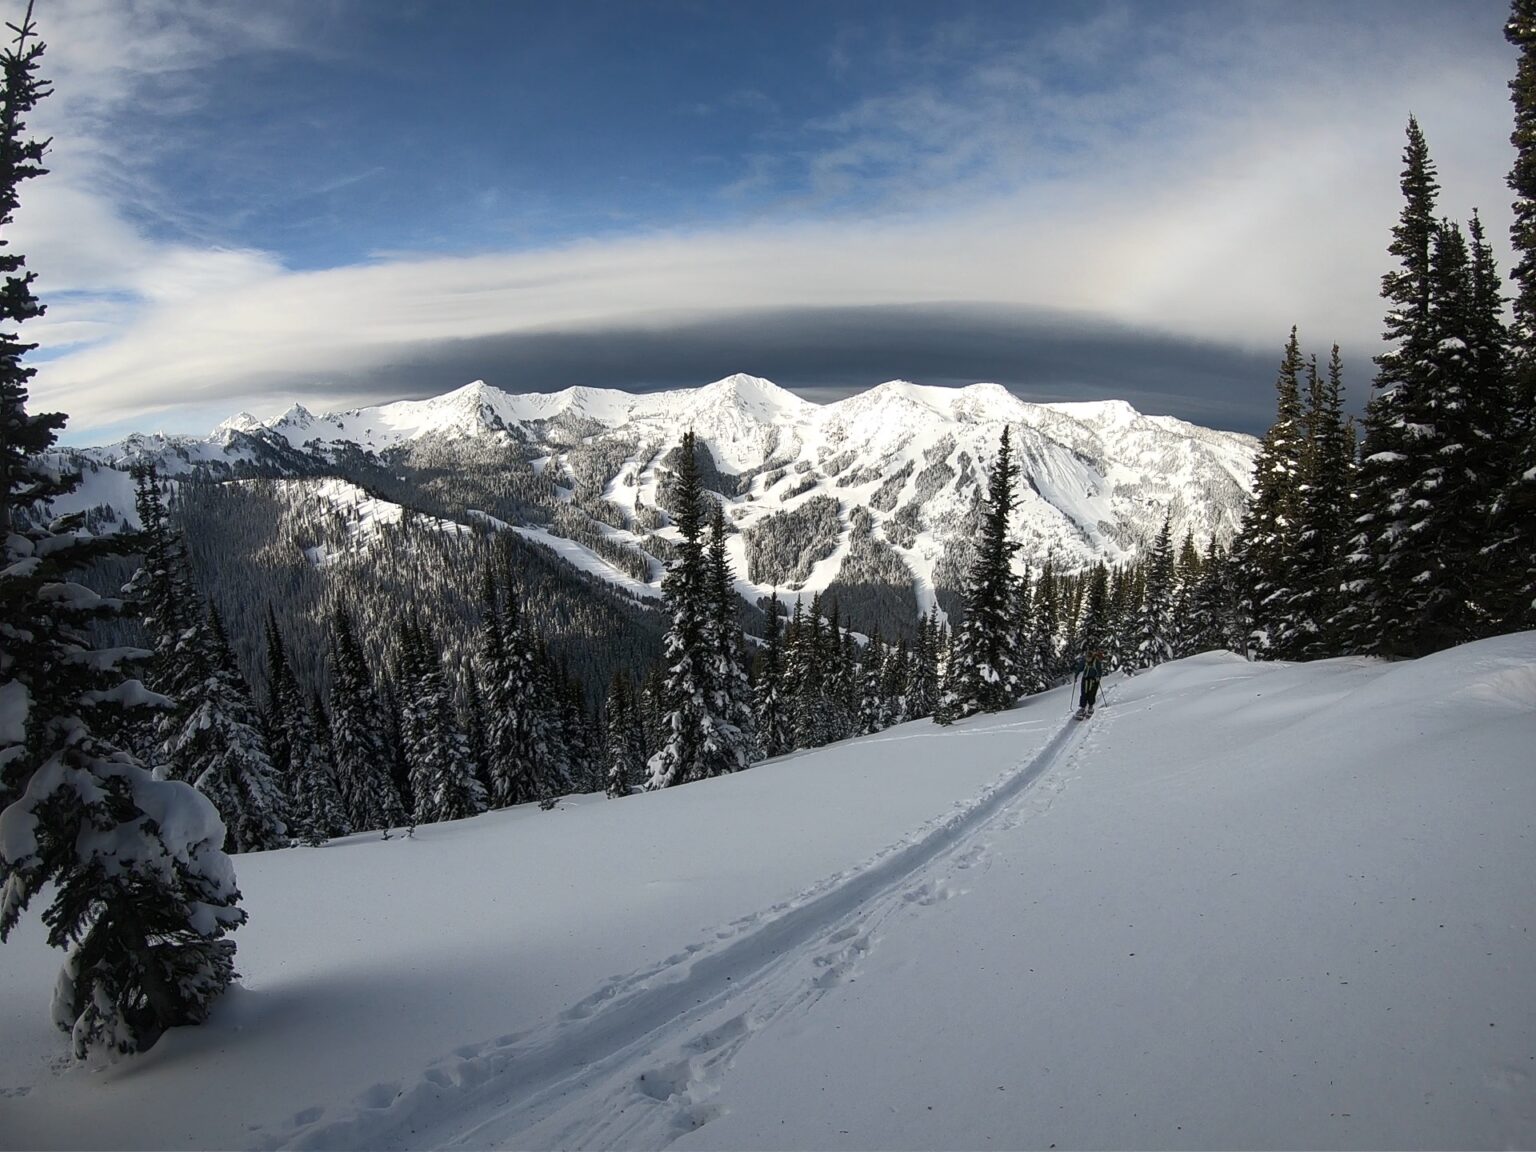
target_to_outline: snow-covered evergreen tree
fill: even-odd
[[[639,702],[628,678],[615,673],[605,704],[605,749],[607,766],[606,791],[610,797],[626,796],[642,785],[645,777],[646,752],[643,737],[643,725],[639,713]]]
[[[951,677],[946,688],[946,713],[957,718],[980,712],[994,712],[1009,707],[1022,691],[1017,666],[1019,643],[1012,608],[1013,581],[1010,558],[1019,545],[1009,537],[1009,516],[1016,503],[1013,489],[1018,467],[1013,463],[1009,429],[1005,427],[1001,435],[998,453],[991,470],[981,532],[966,589],[964,616],[954,642],[955,652]]]
[[[124,591],[136,596],[156,649],[151,686],[176,702],[159,717],[154,741],[158,774],[190,783],[213,801],[227,829],[226,852],[273,849],[287,845],[286,796],[267,749],[265,732],[216,612],[210,608],[204,616],[187,567],[185,551],[169,521],[153,468],[136,474],[136,502],[145,541],[144,563]]]
[[[790,696],[786,689],[783,643],[784,625],[779,615],[776,590],[769,605],[763,645],[758,653],[756,681],[754,686],[756,705],[755,721],[759,758],[769,758],[785,754],[793,748],[793,719]]]
[[[1516,122],[1511,138],[1517,154],[1506,182],[1515,195],[1510,240],[1517,259],[1510,275],[1515,285],[1508,353],[1510,414],[1505,426],[1504,479],[1493,509],[1488,557],[1497,626],[1510,630],[1536,627],[1536,0],[1513,0],[1504,36],[1519,52],[1516,76],[1509,84]]]
[[[1147,560],[1144,588],[1135,631],[1135,648],[1130,665],[1136,669],[1148,669],[1174,657],[1174,620],[1173,616],[1174,580],[1174,560],[1171,535],[1171,513],[1165,520]]]
[[[328,738],[323,738],[311,707],[294,676],[274,613],[269,608],[267,625],[268,729],[277,734],[274,747],[281,749],[278,776],[285,785],[290,832],[295,839],[312,846],[351,831],[331,763]]]
[[[732,771],[747,767],[751,763],[756,747],[756,720],[753,691],[746,665],[743,634],[737,619],[739,599],[734,590],[734,578],[725,547],[724,513],[721,503],[713,502],[709,544],[706,558],[710,617],[707,638],[712,664],[708,677],[714,696],[714,713],[719,719],[720,732],[728,739],[728,758],[736,766],[726,769]]]
[[[330,742],[340,790],[348,811],[348,820],[354,831],[381,830],[387,839],[390,828],[403,826],[407,816],[389,770],[390,754],[384,739],[384,723],[371,675],[349,613],[339,607],[333,612],[331,650],[332,669],[329,717]]]
[[[1297,329],[1293,326],[1286,344],[1276,382],[1277,404],[1276,418],[1263,439],[1255,465],[1254,490],[1240,531],[1237,555],[1260,648],[1266,651],[1284,626],[1284,607],[1292,594],[1292,553],[1295,541],[1305,446],[1303,416],[1300,397],[1300,375],[1305,365],[1299,346]]]
[[[734,771],[746,766],[751,737],[735,721],[740,714],[731,689],[717,680],[722,661],[720,573],[713,572],[703,539],[703,497],[692,430],[683,436],[672,500],[681,541],[662,585],[671,622],[664,643],[664,741],[649,763],[648,789],[658,789]]]
[[[1280,614],[1285,623],[1276,645],[1276,654],[1288,658],[1317,658],[1335,654],[1341,649],[1329,625],[1338,612],[1344,550],[1353,517],[1355,447],[1353,431],[1343,413],[1342,363],[1338,344],[1333,346],[1326,380],[1317,373],[1315,362],[1309,363],[1306,435],[1292,561],[1292,590]]]
[[[1415,624],[1409,607],[1414,579],[1422,570],[1414,543],[1415,507],[1409,492],[1421,459],[1415,448],[1421,429],[1418,417],[1435,347],[1431,317],[1431,251],[1435,233],[1436,171],[1417,121],[1410,116],[1401,182],[1404,204],[1388,252],[1399,260],[1398,267],[1383,276],[1381,294],[1388,305],[1383,336],[1390,346],[1375,358],[1378,368],[1373,395],[1366,408],[1357,487],[1356,517],[1347,551],[1340,613],[1333,624],[1346,651],[1392,655],[1407,654]]]
[[[120,671],[125,660],[150,655],[142,649],[96,649],[87,635],[92,621],[121,607],[70,579],[73,569],[124,551],[124,542],[85,534],[82,514],[44,523],[45,501],[74,490],[80,479],[41,461],[66,418],[60,413],[28,415],[26,405],[32,370],[22,359],[35,345],[22,343],[14,326],[41,313],[22,254],[0,251],[0,589],[0,614],[5,640],[0,659],[0,940],[7,939],[34,898],[45,891],[52,897],[43,916],[50,944],[70,953],[55,988],[53,1016],[80,1056],[95,1046],[129,1052],[149,1048],[168,1027],[201,1022],[233,977],[234,943],[223,937],[245,920],[230,859],[220,849],[226,833],[210,800],[182,782],[155,780],[140,762],[101,735],[110,713],[171,704]],[[49,89],[37,74],[43,52],[28,8],[0,62],[0,238],[13,219],[22,182],[41,173],[45,142],[27,139],[24,120]]]
[[[553,757],[549,746],[550,724],[545,714],[547,703],[541,688],[543,675],[539,669],[531,637],[523,630],[517,594],[509,579],[500,590],[488,571],[480,651],[480,678],[487,687],[488,727],[487,771],[490,783],[489,806],[496,808],[551,799],[556,793],[552,777]]]
[[[474,773],[465,736],[460,729],[438,651],[418,619],[407,615],[402,621],[400,682],[402,689],[402,730],[414,801],[413,816],[417,825],[474,816],[485,809],[485,794]]]

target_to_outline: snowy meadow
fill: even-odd
[[[1105,704],[1088,722],[1072,722],[1065,690],[944,728],[920,721],[696,784],[614,800],[591,794],[423,827],[411,838],[364,835],[236,860],[249,924],[238,933],[240,982],[203,1028],[174,1030],[143,1056],[76,1065],[46,1011],[58,960],[35,920],[21,923],[0,965],[0,1143],[9,1148],[371,1148],[1496,1147],[1536,1142],[1536,633],[1470,644],[1413,662],[1254,663],[1213,652],[1108,683]]]

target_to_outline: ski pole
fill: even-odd
[[[1072,685],[1072,691],[1069,695],[1069,713],[1076,710],[1075,702],[1077,695],[1077,685],[1080,673],[1074,673]]]

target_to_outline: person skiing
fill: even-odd
[[[1102,645],[1096,642],[1087,646],[1079,661],[1078,671],[1081,677],[1081,687],[1079,707],[1075,717],[1080,720],[1092,715],[1103,674],[1106,655]]]

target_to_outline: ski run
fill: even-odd
[[[22,922],[0,968],[0,1145],[10,1148],[434,1148],[1531,1147],[1536,1131],[1536,633],[1474,643],[1414,662],[1252,663],[1214,652],[1106,683],[1094,716],[1076,724],[1069,687],[945,728],[923,721],[677,789],[613,800],[592,794],[419,828],[414,838],[366,836],[237,859],[250,924],[239,933],[241,981],[202,1028],[177,1029],[136,1059],[73,1064],[44,1007],[58,962],[36,921]]]

